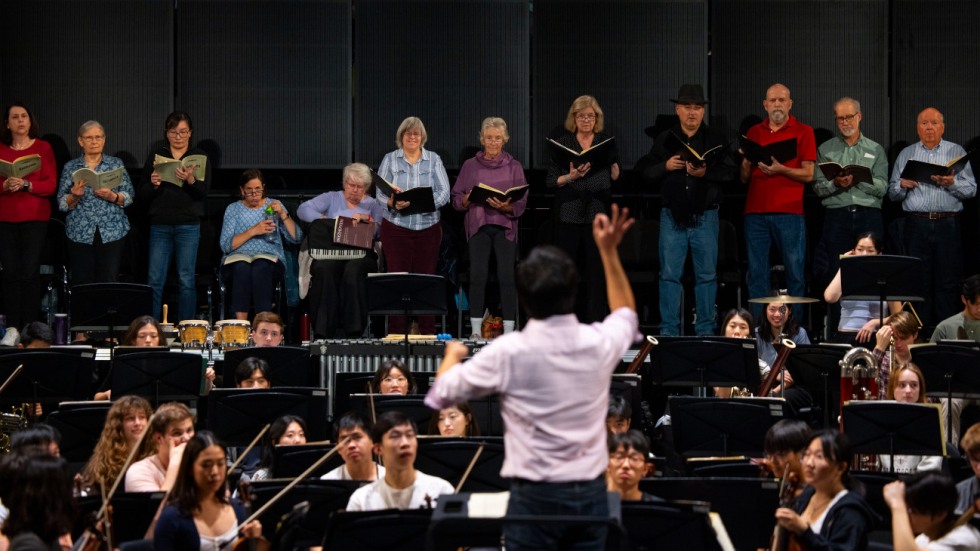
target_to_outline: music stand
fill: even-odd
[[[128,395],[139,395],[152,400],[155,408],[163,401],[187,401],[198,400],[204,389],[205,361],[199,353],[188,352],[153,351],[143,353],[135,352],[117,356],[112,359],[110,371],[110,388],[113,396],[117,398]]]
[[[821,389],[822,400],[815,400],[816,404],[822,402],[823,406],[823,428],[831,427],[831,419],[836,419],[840,402],[840,362],[850,348],[845,346],[822,343],[815,345],[807,345],[799,344],[789,352],[785,367],[792,377],[796,386],[806,389],[813,393],[815,389]]]
[[[252,347],[226,350],[224,356],[222,375],[222,388],[235,388],[235,370],[242,361],[249,357],[255,357],[266,361],[270,368],[267,377],[274,386],[300,387],[307,386],[314,387],[318,386],[310,358],[310,349],[300,347],[279,346],[275,347]]]
[[[630,542],[630,549],[648,551],[673,551],[679,549],[687,551],[722,551],[709,517],[711,504],[699,501],[672,501],[668,502],[622,502],[622,522]]]
[[[886,300],[899,301],[922,302],[924,293],[921,258],[892,255],[867,255],[865,256],[846,256],[840,259],[841,283],[842,289],[841,300],[879,301],[879,322],[883,321]]]
[[[155,515],[164,496],[163,492],[125,493],[121,491],[114,494],[110,501],[113,508],[113,546],[118,548],[118,544],[133,541],[142,540]],[[80,497],[78,503],[79,514],[72,532],[75,538],[79,537],[87,527],[85,523],[88,516],[97,512],[102,507],[102,499],[100,495]]]
[[[46,419],[46,423],[57,429],[62,437],[60,445],[60,455],[71,463],[84,463],[89,460],[100,437],[102,429],[106,422],[106,417],[112,403],[108,401],[88,401],[84,402],[64,402],[59,405],[58,410],[51,412]]]
[[[773,514],[779,504],[779,487],[777,482],[771,479],[746,478],[657,477],[640,480],[640,490],[667,500],[695,500],[709,502],[712,510],[721,516],[735,548],[740,549],[768,548],[774,523]]]
[[[953,397],[964,398],[980,398],[980,350],[960,345],[940,344],[928,344],[911,348],[912,360],[922,371],[928,396],[946,398],[949,404]],[[952,407],[949,406],[947,418],[947,437],[952,436]]]
[[[503,421],[500,409],[499,399],[496,394],[469,400],[469,404],[473,413],[474,419],[480,430],[481,437],[502,437],[504,433]]]
[[[0,383],[6,380],[20,364],[25,367],[0,396],[0,403],[9,404],[31,403],[28,414],[33,417],[35,403],[48,404],[88,399],[91,390],[92,378],[95,367],[95,350],[90,348],[65,350],[39,349],[23,349],[18,353],[0,355]]]
[[[760,384],[759,366],[755,340],[719,337],[657,337],[659,344],[653,347],[650,354],[650,360],[653,366],[652,372],[656,383],[665,386],[697,386],[702,397],[706,386],[746,386],[753,389],[758,388]]]
[[[351,394],[350,399],[351,409],[360,413],[367,419],[371,419],[371,402],[373,396],[375,418],[379,417],[384,413],[391,411],[400,412],[416,423],[419,433],[425,433],[428,429],[431,418],[434,411],[424,404],[425,395],[372,394]]]
[[[326,390],[304,387],[275,387],[270,389],[213,389],[208,395],[208,413],[206,425],[221,441],[230,446],[245,446],[253,439],[258,429],[284,415],[295,415],[303,418],[307,425],[306,436],[311,441],[326,440],[328,435],[327,418],[327,401]]]
[[[762,457],[764,450],[764,437],[769,428],[778,421],[787,417],[787,406],[784,399],[776,398],[747,398],[725,399],[684,396],[671,396],[669,399],[673,440],[676,451],[684,456],[728,456],[736,454]]]
[[[856,453],[879,454],[889,455],[891,459],[891,468],[894,469],[895,455],[946,455],[939,404],[906,403],[890,401],[853,401],[844,404],[842,411],[842,425],[848,436]]]
[[[333,384],[331,388],[333,391],[333,419],[339,419],[339,417],[352,410],[352,408],[350,396],[354,394],[363,394],[371,392],[371,383],[374,377],[374,373],[365,373],[343,372],[334,374]]]
[[[332,513],[345,509],[352,493],[364,483],[355,481],[303,480],[291,489],[286,497],[272,505],[259,517],[265,536],[270,540],[274,539],[280,519],[291,512],[296,504],[305,501],[309,503],[309,508],[301,520],[294,536],[294,545],[299,548],[319,545],[323,535],[323,528]],[[261,507],[288,484],[292,480],[265,480],[251,483],[254,500],[252,506],[256,510]]]
[[[70,331],[106,331],[109,336],[109,342],[111,348],[117,330],[128,326],[132,320],[140,316],[146,315],[152,311],[152,289],[149,285],[126,283],[92,283],[71,286]]]
[[[406,510],[386,509],[376,511],[338,512],[329,517],[322,542],[323,549],[338,550],[379,551],[395,551],[422,550],[426,549],[426,541],[433,510]]]
[[[408,333],[408,320],[410,315],[434,315],[447,316],[447,283],[444,277],[437,275],[406,273],[378,273],[368,275],[366,282],[369,315],[405,315],[404,343],[407,357],[410,353],[410,343]]]
[[[328,442],[288,446],[278,445],[273,449],[271,472],[274,478],[294,478],[305,472],[308,468],[334,448],[334,444]],[[308,475],[308,478],[318,478],[344,464],[344,459],[337,453]]]
[[[504,480],[500,475],[504,457],[504,445],[501,437],[447,437],[431,436],[419,438],[415,464],[415,468],[427,474],[445,479],[455,487],[475,455],[476,451],[482,443],[483,449],[461,490],[472,492],[497,492],[509,490],[509,482]]]

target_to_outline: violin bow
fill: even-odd
[[[250,443],[230,467],[227,472],[231,472],[235,470],[244,459],[270,428],[271,424],[266,424],[258,434],[253,439]]]
[[[455,494],[458,494],[465,483],[467,479],[475,465],[483,450],[486,443],[481,442],[474,455],[463,474],[454,491]]]
[[[1,386],[0,384],[0,394],[4,393],[3,392],[23,370],[23,364],[20,364],[7,378]]]

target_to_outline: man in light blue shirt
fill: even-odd
[[[924,326],[931,327],[937,322],[954,314],[960,309],[959,284],[963,277],[963,254],[959,215],[963,209],[962,201],[976,195],[977,186],[972,167],[968,162],[963,170],[945,175],[932,175],[929,181],[917,181],[901,178],[902,171],[909,160],[916,160],[932,164],[943,165],[966,154],[965,150],[959,145],[942,139],[945,127],[942,113],[932,107],[922,110],[917,119],[917,130],[920,141],[903,149],[896,159],[889,185],[889,197],[894,201],[901,201],[905,217],[901,240],[904,254],[922,259],[926,304],[919,310]]]

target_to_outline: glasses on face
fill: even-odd
[[[624,461],[628,461],[633,466],[640,466],[645,463],[645,459],[643,455],[638,453],[628,454],[620,452],[610,455],[610,462],[618,464],[622,464]]]
[[[586,121],[591,121],[596,119],[597,118],[595,114],[579,114],[575,116],[577,120]]]
[[[264,189],[260,188],[255,188],[257,189],[246,189],[243,191],[244,195],[249,196],[258,196],[262,194]]]
[[[404,384],[407,382],[407,378],[403,376],[395,377],[389,377],[391,376],[383,378],[382,382],[388,384]]]
[[[421,131],[415,130],[407,130],[403,135],[403,136],[408,137],[421,137]]]
[[[840,123],[845,122],[849,122],[853,120],[857,115],[858,114],[848,114],[850,115],[839,116],[835,117],[836,122]]]
[[[503,137],[501,136],[485,136],[483,139],[485,143],[503,143]]]
[[[81,138],[83,141],[92,143],[93,142],[97,142],[104,141],[105,139],[105,135],[99,135],[95,136],[82,136]]]
[[[770,307],[766,310],[770,313],[775,314],[777,313],[782,314],[786,314],[788,310],[786,306],[783,306],[779,307]]]
[[[170,130],[166,132],[169,137],[186,137],[190,135],[191,131],[186,129],[180,130]]]

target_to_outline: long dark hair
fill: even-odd
[[[382,364],[376,372],[371,382],[371,388],[373,393],[381,393],[381,382],[388,376],[392,369],[396,368],[404,375],[407,380],[407,394],[416,394],[417,390],[417,385],[415,379],[406,364],[396,359],[389,359]]]
[[[283,415],[275,420],[271,425],[263,444],[260,464],[259,467],[268,469],[272,467],[273,451],[279,441],[293,422],[297,423],[305,434],[307,429],[305,422],[301,417],[293,415]]]
[[[786,316],[782,332],[784,334],[791,339],[798,333],[800,326],[794,315],[792,306],[782,303],[787,310]],[[764,340],[768,341],[772,341],[772,326],[768,319],[767,310],[770,304],[766,304],[758,323],[758,336]]]
[[[194,476],[194,469],[197,458],[204,449],[217,444],[227,456],[226,448],[218,441],[213,433],[209,431],[202,431],[197,433],[187,443],[181,461],[177,477],[171,492],[171,503],[175,504],[178,509],[182,514],[190,516],[199,509],[200,494]],[[227,492],[220,490],[215,493],[215,498],[222,503],[228,503]],[[227,472],[226,474],[225,484],[227,487]]]
[[[28,133],[28,137],[33,139],[39,137],[39,126],[31,110],[23,103],[19,101],[15,101],[6,106],[4,113],[4,123],[9,122],[10,110],[15,107],[23,108],[27,113],[30,120],[30,127]],[[0,142],[8,146],[12,145],[13,138],[11,130],[4,124],[0,129]]]
[[[165,339],[161,325],[154,317],[148,315],[144,315],[133,320],[123,337],[123,345],[128,346],[135,345],[137,338],[140,329],[147,325],[153,325],[158,332],[158,337],[162,343]]]
[[[847,490],[855,491],[863,496],[864,492],[863,484],[849,476],[849,470],[853,454],[852,447],[846,434],[836,429],[829,429],[814,433],[808,444],[812,444],[813,440],[820,440],[822,451],[826,459],[831,462],[845,465],[841,478],[841,482]]]
[[[0,462],[0,498],[9,509],[9,513],[2,527],[3,533],[11,539],[21,533],[34,533],[46,543],[55,542],[61,535],[71,531],[77,514],[77,506],[72,493],[72,473],[66,460],[46,453],[9,453]]]
[[[465,418],[467,423],[464,436],[470,437],[473,436],[480,436],[480,431],[471,407],[468,401],[464,401],[449,407],[456,407]],[[439,427],[439,417],[442,410],[434,410],[431,416],[428,430],[428,434],[432,436],[439,436],[441,433]],[[445,410],[450,408],[441,408]]]

